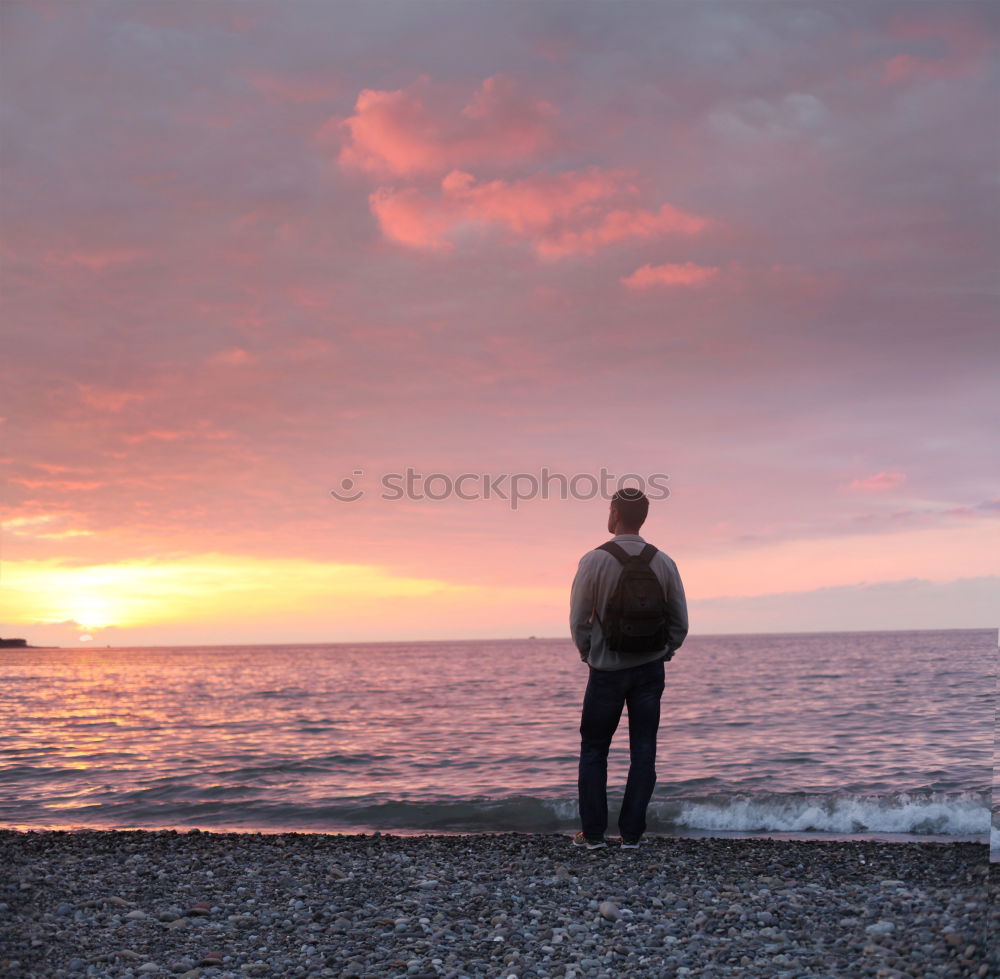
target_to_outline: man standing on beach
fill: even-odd
[[[614,540],[583,555],[571,588],[570,632],[582,659],[590,668],[582,712],[578,789],[582,829],[572,842],[590,849],[604,848],[608,819],[607,794],[607,761],[611,742],[626,703],[628,708],[630,767],[618,824],[623,848],[636,848],[646,828],[646,813],[656,780],[655,763],[661,699],[665,684],[664,665],[682,644],[689,630],[684,588],[674,561],[638,535],[650,507],[648,499],[637,487],[618,490],[610,502],[608,529]],[[618,589],[628,561],[641,555],[627,575],[628,588]],[[647,564],[656,581],[639,567]],[[659,583],[663,595],[649,593]],[[639,632],[638,638],[624,638],[628,632]],[[646,646],[637,652],[626,649]]]

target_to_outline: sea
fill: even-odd
[[[264,832],[566,832],[578,828],[576,789],[580,710],[588,673],[568,638],[463,641],[0,650],[0,825],[11,828],[161,828]],[[657,834],[990,841],[998,638],[996,629],[755,635],[691,636],[667,667],[657,761],[658,779],[649,812],[649,832]],[[612,833],[628,767],[627,720],[623,719],[608,762]],[[997,857],[1000,811],[993,813],[993,858]]]

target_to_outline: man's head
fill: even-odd
[[[610,504],[608,523],[608,531],[614,534],[627,533],[638,533],[648,514],[649,502],[643,492],[634,487],[627,487],[617,491],[612,498]]]

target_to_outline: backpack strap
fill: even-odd
[[[653,557],[658,551],[656,547],[650,543],[646,543],[643,549],[637,556],[644,564],[650,564]]]
[[[631,559],[636,558],[643,563],[648,565],[658,550],[653,544],[646,543],[641,551],[636,555],[630,555],[618,544],[613,541],[608,541],[597,548],[605,551],[611,554],[623,565]]]
[[[615,557],[621,564],[625,564],[631,556],[619,545],[613,541],[609,541],[594,549],[603,550]]]
[[[603,550],[617,559],[623,566],[629,560],[630,556],[622,547],[613,541],[607,541],[594,550]],[[595,607],[594,615],[603,632],[604,625]]]

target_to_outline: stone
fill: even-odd
[[[601,917],[609,921],[618,921],[621,917],[621,913],[616,905],[610,901],[602,901],[598,907],[598,911]]]

